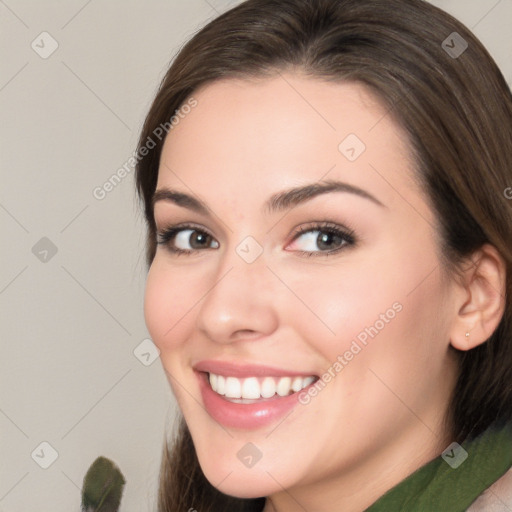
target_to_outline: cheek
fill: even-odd
[[[188,418],[190,403],[190,389],[188,393],[183,393],[183,384],[191,377],[185,374],[184,370],[187,366],[185,349],[186,341],[190,338],[193,328],[194,312],[198,302],[205,292],[201,288],[201,280],[191,278],[188,273],[176,267],[166,264],[165,259],[157,256],[154,260],[147,276],[144,305],[144,314],[147,328],[153,341],[160,351],[161,362],[170,386],[181,410]],[[197,395],[193,403],[200,401],[201,397]]]
[[[184,340],[187,328],[187,324],[191,317],[191,313],[201,294],[198,281],[188,278],[186,273],[166,265],[162,258],[157,255],[152,264],[147,277],[144,304],[144,314],[147,327],[154,342],[161,351],[163,355],[170,350],[176,349]]]
[[[424,243],[399,247],[381,247],[376,258],[375,252],[367,255],[355,254],[346,260],[343,265],[334,265],[330,268],[323,266],[311,268],[306,272],[290,271],[287,275],[283,272],[284,278],[297,297],[287,301],[287,316],[309,342],[331,363],[341,354],[348,350],[359,353],[365,351],[379,339],[380,349],[392,354],[395,348],[406,346],[410,349],[421,344],[421,340],[434,337],[433,326],[444,329],[439,315],[443,314],[442,298],[444,293],[438,268],[438,262],[434,251],[426,251]]]
[[[286,303],[288,321],[326,357],[330,360],[335,360],[338,355],[349,348],[351,341],[358,336],[364,341],[365,329],[377,323],[377,328],[382,328],[381,314],[393,319],[396,315],[396,303],[401,301],[401,294],[397,285],[399,281],[389,277],[382,268],[370,264],[363,273],[359,268],[360,262],[354,262],[353,265],[336,265],[331,268],[321,267],[301,272],[296,271],[287,275],[283,272],[285,281],[296,297],[290,297],[289,292]]]

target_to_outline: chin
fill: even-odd
[[[249,499],[258,498],[274,494],[282,489],[270,475],[261,467],[258,471],[256,468],[241,470],[232,466],[220,466],[213,461],[204,466],[200,458],[200,464],[205,476],[212,486],[216,487],[221,492],[227,495],[243,499]]]

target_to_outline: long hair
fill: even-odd
[[[136,180],[138,192],[143,203],[148,230],[147,261],[151,263],[155,253],[156,239],[152,200],[157,181],[159,161],[164,138],[155,137],[155,130],[165,125],[199,87],[219,79],[274,76],[286,70],[297,70],[312,78],[337,82],[350,81],[367,85],[388,108],[388,113],[406,131],[415,159],[415,172],[438,219],[440,253],[446,267],[455,271],[458,264],[485,243],[493,244],[505,260],[507,274],[505,311],[499,326],[487,342],[467,352],[458,352],[459,376],[450,402],[452,438],[460,441],[475,437],[497,421],[510,421],[512,416],[512,203],[506,192],[512,185],[512,94],[493,59],[474,35],[462,24],[446,13],[422,0],[249,0],[212,21],[197,33],[178,53],[162,82],[148,114],[140,136]],[[160,512],[195,509],[199,511],[262,511],[265,498],[245,500],[225,496],[212,486],[202,474],[187,426],[182,418],[181,425],[171,446],[166,442],[162,461],[159,506]],[[155,147],[141,156],[149,138]]]

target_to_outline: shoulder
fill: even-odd
[[[512,509],[512,467],[500,478],[478,497],[467,510],[466,512],[510,512]]]

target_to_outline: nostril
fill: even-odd
[[[261,334],[254,330],[248,329],[241,329],[234,332],[231,337],[233,341],[238,341],[241,339],[253,339],[257,338],[262,335]]]

